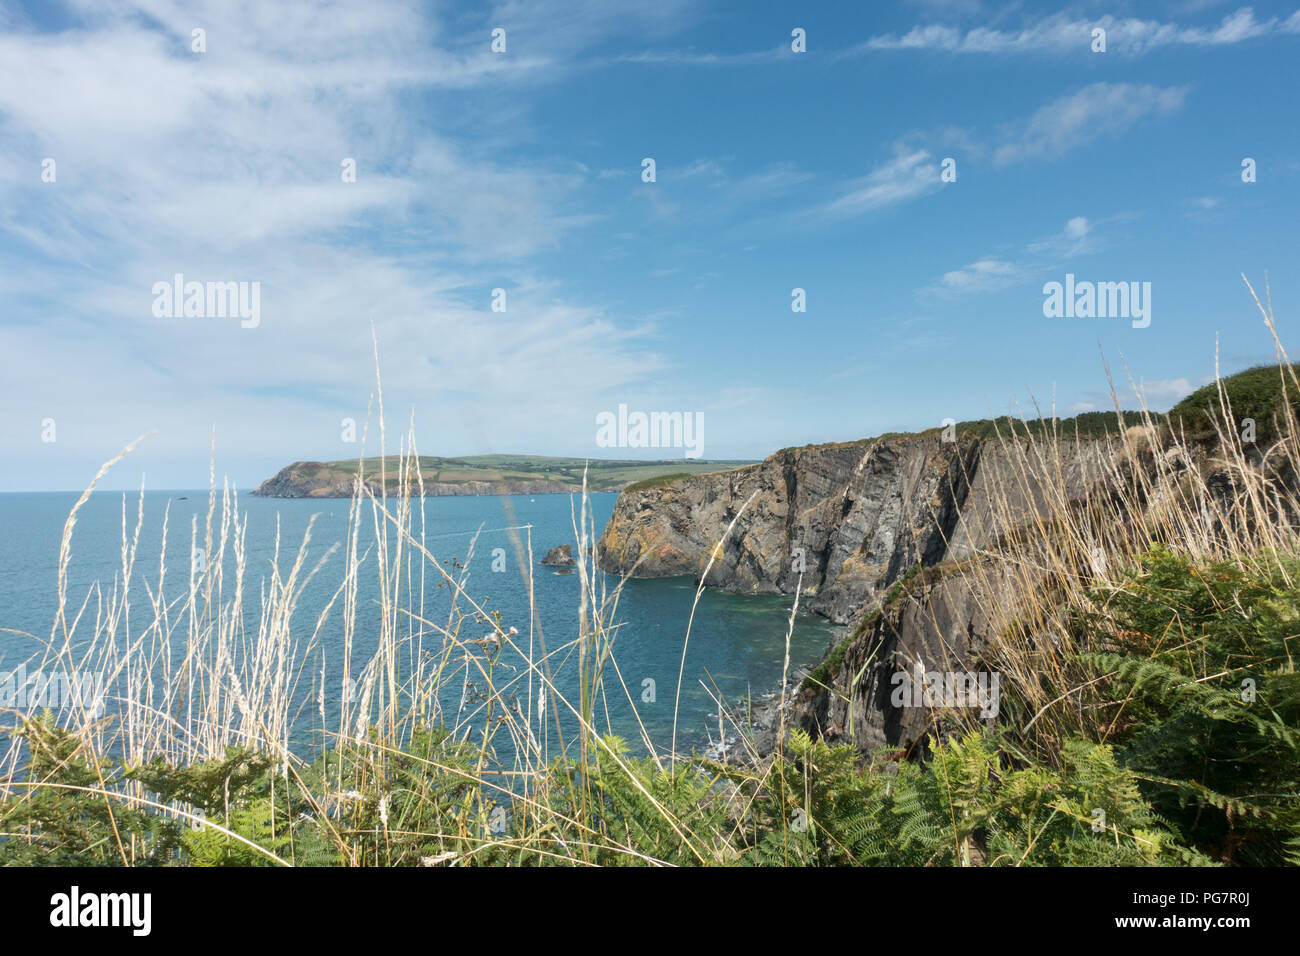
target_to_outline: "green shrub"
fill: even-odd
[[[55,725],[48,711],[36,719],[24,719],[17,731],[29,751],[23,782],[16,794],[0,803],[0,858],[5,865],[95,866],[150,865],[169,862],[179,848],[183,828],[176,820],[124,802],[112,787],[119,778],[112,760],[90,753],[82,739]]]
[[[1179,843],[1144,802],[1136,776],[1119,766],[1110,747],[1076,740],[1066,745],[1067,765],[1060,770],[1025,764],[999,734],[980,732],[934,745],[932,759],[925,765],[878,758],[860,770],[855,748],[830,746],[797,731],[791,734],[788,754],[777,757],[761,778],[726,769],[753,807],[740,838],[745,862],[755,865],[882,865],[891,866],[966,865],[1176,865],[1207,860]]]
[[[1095,595],[1101,610],[1080,620],[1102,646],[1086,659],[1111,677],[1105,690],[1111,702],[1100,727],[1115,744],[1123,765],[1135,773],[1157,813],[1191,845],[1223,862],[1250,864],[1300,863],[1295,841],[1300,840],[1300,681],[1293,666],[1300,634],[1300,561],[1262,555],[1259,568],[1245,569],[1231,562],[1199,566],[1186,557],[1159,548],[1142,557],[1140,569],[1116,591]]]

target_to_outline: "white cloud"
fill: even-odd
[[[513,129],[488,117],[469,138],[411,106],[439,88],[456,88],[461,101],[503,84],[535,80],[556,50],[519,48],[510,58],[490,54],[485,29],[454,37],[410,3],[323,3],[304,9],[234,1],[206,6],[207,54],[188,50],[193,15],[167,0],[81,4],[84,22],[56,34],[0,33],[0,131],[7,143],[0,185],[0,228],[11,251],[23,252],[23,278],[0,323],[0,350],[6,355],[0,439],[6,461],[0,487],[23,487],[32,479],[16,451],[33,447],[31,423],[49,415],[59,421],[59,452],[81,455],[74,478],[44,476],[70,488],[137,434],[154,427],[161,433],[135,461],[205,479],[209,428],[217,424],[219,455],[291,458],[356,450],[336,445],[341,415],[362,418],[374,382],[369,323],[376,325],[389,409],[419,409],[430,451],[506,449],[537,450],[538,422],[549,422],[543,440],[577,449],[609,395],[670,368],[642,318],[567,299],[563,288],[527,267],[528,259],[593,220],[579,203],[584,175],[571,164],[511,158]],[[179,271],[191,280],[260,281],[262,322],[255,330],[224,319],[154,319],[151,288]],[[58,161],[57,183],[40,183],[40,157]],[[507,288],[508,312],[489,311],[490,289]],[[357,183],[340,181],[344,157],[357,159]]]
[[[1020,254],[1013,260],[995,256],[989,256],[944,274],[919,291],[920,296],[954,297],[959,295],[983,293],[1005,288],[1024,280],[1028,276],[1047,268],[1053,268],[1061,261],[1095,251],[1095,225],[1085,216],[1076,216],[1068,220],[1060,232],[1045,239],[1027,243]]]
[[[816,214],[829,218],[847,218],[918,197],[934,191],[940,186],[939,167],[927,150],[910,148],[896,143],[894,158],[865,176],[848,184],[841,196],[819,208]]]
[[[1049,257],[1055,259],[1066,259],[1095,251],[1095,226],[1087,217],[1077,216],[1068,220],[1061,232],[1047,238],[1029,243],[1025,248],[1026,252],[1033,255]]]
[[[1194,385],[1185,377],[1171,379],[1163,379],[1139,382],[1138,389],[1150,404],[1167,406],[1175,403],[1193,392],[1198,386]]]
[[[1194,380],[1185,377],[1147,381],[1140,381],[1131,388],[1125,385],[1119,393],[1120,405],[1128,409],[1139,409],[1144,403],[1151,411],[1164,412],[1198,388],[1214,381],[1214,376],[1208,375]],[[1112,395],[1094,392],[1086,394],[1082,399],[1067,408],[1067,414],[1072,416],[1082,412],[1102,410],[1111,411],[1115,407]]]
[[[1002,288],[1015,282],[1019,275],[1018,267],[1010,262],[995,258],[985,258],[946,273],[938,281],[934,291],[958,293],[984,292]]]
[[[1173,112],[1182,107],[1186,96],[1186,88],[1163,88],[1152,85],[1098,82],[1062,97],[1040,108],[1025,122],[1013,125],[1004,130],[1001,143],[994,152],[994,163],[1001,165],[1047,156],[1060,155],[1084,145],[1103,135],[1117,135],[1147,116]]]
[[[935,24],[915,27],[902,35],[890,34],[873,37],[851,51],[924,49],[973,54],[996,54],[1019,53],[1046,55],[1069,53],[1091,54],[1092,30],[1099,27],[1107,30],[1107,53],[1139,55],[1164,46],[1209,47],[1231,45],[1272,34],[1300,32],[1300,11],[1283,20],[1274,17],[1259,21],[1250,7],[1244,7],[1224,17],[1215,27],[1186,26],[1136,18],[1118,18],[1110,14],[1094,19],[1078,19],[1059,13],[1017,30],[978,27],[966,30]]]
[[[670,173],[672,177],[681,178],[703,177],[713,180],[721,180],[725,178],[725,174],[721,164],[717,160],[709,159],[698,159],[679,169],[665,170],[665,178],[669,178]]]
[[[1017,162],[1062,155],[1104,135],[1118,135],[1149,116],[1174,112],[1183,106],[1187,89],[1139,84],[1098,82],[1053,100],[1022,121],[1005,124],[993,147],[982,146],[963,130],[943,130],[941,140],[963,143],[966,151],[977,156],[990,154],[995,165],[1004,166]],[[929,150],[899,141],[894,147],[894,157],[865,176],[845,184],[839,197],[814,209],[811,215],[822,219],[845,219],[930,194],[941,187],[939,163]],[[1085,217],[1070,221],[1064,238],[1077,253],[1086,249],[1090,227]]]

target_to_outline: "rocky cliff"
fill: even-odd
[[[1048,496],[1078,497],[1114,448],[1113,439],[1075,440],[1061,443],[1062,469],[1048,488],[1032,477],[1031,446],[975,437],[946,441],[938,432],[784,450],[755,465],[727,473],[686,477],[666,485],[622,494],[598,544],[598,562],[605,571],[642,577],[703,574],[711,551],[738,513],[739,519],[717,555],[706,583],[732,591],[793,593],[803,570],[803,587],[814,611],[842,624],[876,602],[910,568],[966,558],[1004,532],[1044,512]]]
[[[699,475],[622,493],[596,549],[600,568],[636,576],[707,575],[706,584],[734,591],[793,592],[800,581],[812,609],[847,626],[841,639],[786,702],[783,722],[835,742],[854,742],[864,754],[885,743],[906,752],[939,727],[928,704],[904,706],[892,700],[899,677],[913,672],[994,676],[1007,660],[1002,642],[1010,622],[1036,629],[1034,614],[1053,611],[1033,601],[1068,577],[1093,574],[1106,552],[1089,544],[1124,526],[1137,547],[1157,528],[1175,540],[1191,514],[1203,534],[1234,533],[1246,522],[1300,524],[1282,504],[1300,485],[1290,454],[1277,454],[1277,423],[1289,414],[1276,369],[1253,369],[1206,387],[1160,417],[1121,412],[1122,430],[1113,414],[1087,413],[1069,421],[1027,426],[1035,440],[1006,440],[1002,422],[973,422],[957,427],[955,440],[939,431],[784,450],[757,464],[723,474]],[[1227,405],[1246,429],[1234,453],[1220,446],[1216,410]],[[1241,505],[1246,472],[1250,469],[1253,510]],[[1268,435],[1254,428],[1259,421],[1275,423]]]
[[[813,610],[847,626],[843,639],[800,690],[786,699],[786,726],[802,728],[835,743],[854,743],[865,755],[883,744],[909,751],[935,728],[929,708],[893,704],[895,674],[914,671],[969,672],[988,669],[984,654],[997,637],[989,608],[1015,612],[1024,582],[1004,577],[1005,566],[981,556],[980,550],[1006,541],[1009,532],[1035,526],[1035,520],[1076,504],[1128,447],[1118,438],[1075,439],[1057,443],[1049,466],[1039,459],[1043,445],[968,436],[946,442],[940,432],[785,450],[754,466],[724,474],[689,477],[647,490],[624,492],[598,544],[598,559],[603,570],[642,576],[703,575],[711,552],[734,518],[735,524],[708,571],[707,584],[735,591],[793,593],[803,568],[803,591]]]
[[[866,755],[885,745],[911,752],[935,728],[931,711],[925,707],[895,705],[898,674],[990,672],[987,654],[997,638],[997,623],[989,611],[995,604],[1006,610],[1017,608],[1019,582],[1004,573],[1005,565],[979,558],[929,569],[908,583],[906,589],[877,612],[865,614],[827,663],[789,699],[787,723],[837,744],[853,743]]]

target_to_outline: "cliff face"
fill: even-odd
[[[1024,524],[1042,511],[1048,495],[1078,497],[1112,447],[1107,439],[1063,442],[1064,470],[1049,488],[1026,477],[1025,458],[1033,450],[982,439],[943,440],[939,433],[785,450],[758,464],[732,472],[683,478],[667,485],[621,495],[598,545],[598,561],[605,571],[648,577],[703,573],[712,548],[752,495],[709,572],[706,583],[732,591],[793,593],[802,549],[803,583],[813,610],[841,624],[878,602],[891,585],[913,567],[965,558],[1010,528]]]
[[[272,497],[301,498],[350,497],[353,491],[354,480],[352,475],[331,468],[319,462],[294,462],[260,484],[252,493],[257,496]],[[377,481],[367,481],[365,485],[378,495],[381,484]]]
[[[701,575],[729,523],[740,514],[708,573],[707,584],[735,591],[794,592],[799,580],[796,549],[803,549],[805,606],[852,628],[816,683],[807,683],[787,704],[787,724],[836,743],[854,743],[865,754],[882,745],[908,748],[934,729],[929,707],[894,705],[897,673],[987,671],[982,659],[996,637],[989,608],[1015,613],[1023,584],[1005,577],[1005,567],[978,554],[1011,530],[1034,526],[1035,519],[1082,497],[1116,455],[1128,453],[1119,438],[1061,441],[1049,467],[1037,459],[1042,446],[971,437],[945,442],[938,432],[783,451],[756,465],[730,473],[690,477],[647,490],[624,492],[597,546],[600,566],[606,571],[640,576]],[[927,570],[907,583],[904,596],[877,610],[893,585],[918,566]]]
[[[984,669],[983,656],[997,636],[987,613],[992,601],[1009,610],[1018,606],[1017,586],[995,563],[977,560],[943,567],[942,573],[927,574],[909,584],[905,598],[893,601],[878,614],[866,616],[844,647],[842,661],[825,676],[829,689],[807,684],[789,703],[788,724],[835,744],[854,743],[865,755],[884,745],[909,749],[935,730],[929,708],[895,705],[896,675],[920,671],[963,672]]]

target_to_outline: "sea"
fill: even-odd
[[[595,718],[600,731],[625,738],[634,752],[644,752],[643,732],[661,752],[671,745],[675,711],[677,752],[703,751],[731,731],[719,725],[719,698],[743,713],[748,700],[772,692],[780,685],[793,596],[734,594],[708,587],[702,592],[686,639],[697,589],[692,577],[626,580],[617,606],[615,635]],[[430,553],[464,580],[464,589],[526,646],[530,633],[528,568],[521,565],[516,542],[531,550],[535,600],[534,655],[540,658],[540,635],[550,653],[551,680],[568,699],[577,701],[577,653],[556,651],[578,634],[580,575],[540,564],[549,549],[567,543],[577,555],[574,527],[578,497],[551,495],[432,497],[424,500],[424,541]],[[246,529],[245,622],[254,637],[264,589],[276,564],[276,536],[280,541],[278,568],[286,576],[314,516],[305,569],[326,560],[305,588],[289,624],[301,646],[309,645],[323,611],[338,591],[345,565],[349,503],[346,499],[282,499],[239,496],[240,521]],[[78,493],[0,493],[0,677],[37,654],[50,636],[57,605],[56,581],[61,536]],[[205,489],[145,492],[137,557],[131,582],[133,626],[149,623],[149,588],[156,590],[164,516],[167,524],[167,594],[172,600],[186,593],[192,526],[203,536],[210,493]],[[124,508],[127,537],[134,536],[140,493],[96,491],[79,511],[70,542],[68,605],[74,614],[96,585],[107,591],[121,575]],[[291,743],[309,758],[359,673],[343,674],[342,603],[335,601],[302,668]],[[361,542],[372,549],[360,577],[353,671],[375,651],[380,613],[372,530]],[[796,613],[790,643],[790,670],[819,661],[840,629],[802,608]],[[460,676],[441,691],[442,717],[450,724],[474,702]],[[445,623],[450,590],[426,573],[425,619]],[[597,534],[612,513],[617,493],[596,493],[588,499]],[[503,652],[497,676],[527,672],[526,662]],[[76,633],[89,634],[96,610],[92,598]],[[442,640],[431,632],[422,643],[436,650]],[[606,574],[603,585],[612,591],[619,578]],[[466,627],[492,632],[487,624],[468,622]],[[233,578],[233,560],[225,569],[228,588]],[[365,528],[374,527],[366,504]],[[478,636],[463,628],[461,638]]]

